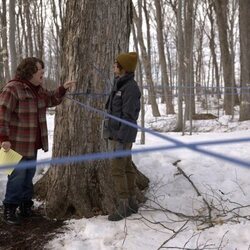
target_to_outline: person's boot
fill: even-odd
[[[18,216],[23,217],[21,218],[26,218],[34,216],[34,213],[32,209],[33,204],[34,204],[32,200],[28,201],[22,201],[20,205],[19,206],[19,211]]]
[[[136,197],[137,196],[130,196],[129,199],[129,210],[133,213],[138,213],[138,209],[139,209],[138,203]]]
[[[20,221],[16,215],[16,210],[18,205],[14,204],[9,204],[5,203],[4,206],[4,214],[3,218],[6,223],[10,225],[16,225],[20,224]]]
[[[123,219],[131,215],[131,212],[129,208],[128,207],[128,199],[121,199],[120,198],[118,207],[114,213],[108,216],[108,220],[113,221],[118,221]]]

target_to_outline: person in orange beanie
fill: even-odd
[[[137,120],[140,112],[140,101],[141,93],[137,84],[134,78],[134,74],[137,63],[137,52],[130,52],[128,53],[123,53],[118,55],[114,64],[114,70],[115,78],[113,88],[106,104],[107,111],[112,115],[120,118],[132,123],[137,124]],[[118,196],[118,205],[114,213],[113,213],[108,216],[108,220],[113,221],[118,221],[138,211],[138,206],[135,194],[135,176],[136,178],[135,170],[132,164],[132,155],[124,157],[120,157],[112,159],[111,168],[111,172],[113,177],[115,189]],[[135,142],[137,132],[136,128],[126,125],[113,119],[108,119],[109,140],[109,144],[114,151],[123,150],[131,150],[133,142]]]

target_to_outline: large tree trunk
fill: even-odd
[[[250,22],[249,15],[248,11],[250,7],[250,1],[240,0],[239,3],[239,12],[240,34],[240,45],[241,49],[240,53],[241,71],[241,83],[242,89],[241,94],[240,115],[240,119],[241,121],[250,119],[250,88],[249,90],[250,84],[250,48]]]
[[[68,79],[77,79],[77,91],[87,93],[104,93],[108,87],[105,78],[96,71],[95,67],[101,68],[103,72],[111,72],[116,53],[127,51],[128,47],[131,21],[131,1],[127,0],[98,0],[94,1],[90,0],[83,1],[73,0],[68,0],[66,7],[66,15],[62,35],[63,39],[62,44],[63,53],[62,58],[62,74],[61,81]],[[116,197],[113,189],[109,161],[98,161],[84,162],[80,164],[70,164],[66,166],[54,166],[50,168],[46,174],[38,183],[36,187],[38,194],[46,199],[46,210],[49,217],[66,218],[72,215],[90,217],[97,213],[106,214],[114,208]],[[89,153],[106,151],[105,144],[100,138],[100,131],[101,117],[94,113],[87,110],[70,100],[65,100],[64,103],[57,108],[54,139],[53,157],[57,157],[69,155],[79,155]],[[75,97],[78,101],[102,110],[106,101],[102,98],[97,99],[90,95],[84,95]],[[143,197],[139,191],[139,188],[144,189],[148,184],[148,179],[138,172],[138,196],[142,199]]]

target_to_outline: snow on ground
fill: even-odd
[[[250,219],[250,193],[250,169],[183,148],[178,149],[133,155],[133,159],[140,171],[150,178],[150,186],[146,193],[148,200],[140,209],[140,213],[118,222],[111,222],[107,220],[107,216],[99,216],[88,219],[71,220],[67,221],[62,234],[60,234],[47,244],[46,249],[53,249],[78,250],[82,249],[93,250],[109,250],[113,249],[142,250],[158,249],[164,241],[169,240],[164,246],[174,249],[182,248],[201,249],[206,245],[208,249],[238,249],[242,250],[250,248],[250,222],[246,219]],[[178,133],[162,133],[165,135],[185,143],[242,138],[249,138],[250,121],[239,123],[236,118],[232,123],[228,117],[224,116],[218,119],[220,125],[214,126],[213,121],[194,121],[195,133],[191,136],[186,132],[185,137]],[[249,162],[250,158],[249,150],[250,142],[220,145],[205,146],[201,148],[228,156],[233,157]],[[214,206],[220,209],[220,211],[213,210],[212,215],[214,226],[204,230],[207,225],[190,221],[184,226],[186,219],[178,217],[170,212],[160,211],[159,207],[188,215],[207,215],[207,210],[202,197]],[[174,145],[170,142],[167,142],[152,135],[146,134],[146,145],[139,145],[140,133],[133,148],[145,148],[163,145]],[[163,118],[153,119],[147,124],[150,128],[152,124],[159,129],[174,121],[172,116]],[[202,195],[198,196],[191,184],[187,179],[177,171],[177,167],[172,164],[180,159],[177,165],[189,176]],[[5,172],[0,172],[0,199],[3,199],[7,177]],[[50,145],[51,149],[53,133],[53,122],[54,116],[48,115]],[[51,152],[43,153],[39,151],[39,159],[51,157]],[[201,127],[213,132],[206,133],[197,129]],[[231,218],[239,214],[248,218]],[[175,234],[173,230],[177,231],[183,226],[183,231]],[[222,213],[223,208],[225,212],[233,208],[230,214]],[[244,208],[237,208],[241,206],[247,206]]]

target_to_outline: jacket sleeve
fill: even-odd
[[[137,85],[135,84],[130,84],[124,91],[122,95],[122,115],[121,119],[123,119],[136,125],[140,110],[140,100],[141,94],[139,89]],[[117,136],[118,141],[119,141],[123,143],[130,142],[134,142],[136,137],[137,132],[137,128],[132,127],[123,123],[121,123]]]
[[[9,133],[10,129],[9,128],[11,116],[12,112],[15,110],[17,103],[18,102],[17,97],[13,91],[9,88],[5,88],[0,94],[0,142],[7,141],[9,140]]]
[[[57,90],[49,91],[43,88],[43,95],[46,102],[46,106],[49,107],[53,107],[58,105],[62,102],[63,98],[65,95],[67,90],[62,86],[61,86],[56,89]]]

